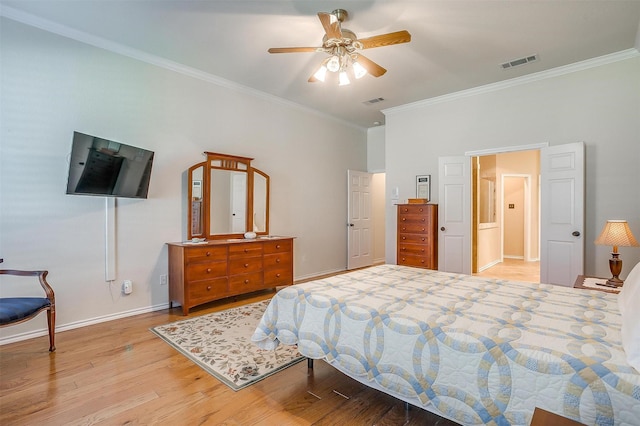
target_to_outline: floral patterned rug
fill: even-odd
[[[250,340],[269,302],[267,300],[251,304],[151,328],[150,330],[209,373],[236,391],[248,386],[304,359],[295,346],[281,345],[274,351],[260,349]]]

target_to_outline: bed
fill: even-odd
[[[344,373],[365,384],[412,404],[462,424],[529,425],[535,406],[589,425],[640,425],[640,374],[629,363],[621,342],[622,319],[618,305],[618,295],[597,291],[483,278],[394,265],[380,265],[281,289],[272,299],[251,339],[261,348],[273,350],[278,344],[297,345],[300,353],[311,359],[323,359]]]

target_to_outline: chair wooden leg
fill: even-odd
[[[50,311],[52,310],[47,310],[47,317],[49,336],[49,340],[50,346],[49,351],[51,352],[55,351],[55,312]]]

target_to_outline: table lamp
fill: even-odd
[[[608,245],[613,247],[612,256],[609,260],[609,264],[612,277],[606,281],[606,285],[612,287],[621,287],[624,281],[618,278],[622,270],[622,261],[619,257],[618,248],[620,246],[630,247],[631,246],[635,247],[639,246],[630,229],[626,220],[607,220],[607,221],[600,235],[595,241],[595,245]]]

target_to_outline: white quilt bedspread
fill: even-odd
[[[617,305],[617,295],[596,291],[482,278],[393,265],[381,265],[282,289],[273,298],[251,339],[264,349],[275,348],[279,343],[298,346],[299,351],[308,358],[324,359],[350,376],[401,399],[463,424],[528,425],[535,406],[590,425],[640,425],[640,374],[627,364],[621,344],[620,330],[621,320]]]

